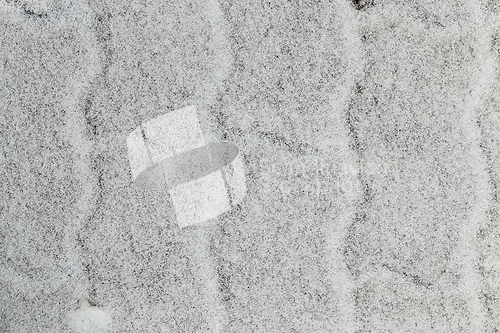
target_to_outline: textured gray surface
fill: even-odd
[[[500,251],[499,200],[500,131],[498,69],[500,50],[500,10],[494,1],[266,1],[178,1],[145,3],[110,1],[68,2],[0,1],[0,332],[498,332],[500,328]],[[178,229],[168,191],[151,192],[133,186],[125,138],[142,122],[187,105],[197,105],[207,142],[229,141],[241,148],[245,163],[248,192],[241,206],[206,223]]]

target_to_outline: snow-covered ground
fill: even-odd
[[[500,59],[500,5],[488,0],[440,1],[359,0],[311,1],[189,0],[162,2],[0,0],[0,332],[496,332],[500,331],[500,103],[498,66]],[[196,105],[207,142],[234,142],[244,155],[248,195],[239,207],[206,223],[179,229],[168,191],[145,191],[133,185],[127,151],[127,137],[140,123],[188,105]]]

